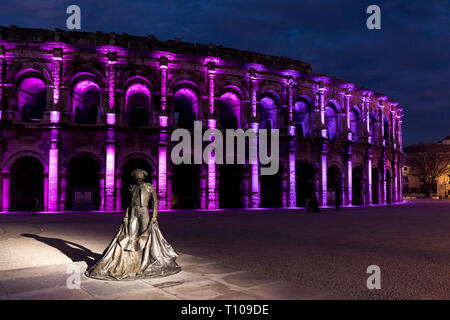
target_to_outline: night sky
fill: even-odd
[[[421,141],[437,141],[450,134],[450,0],[434,1],[430,0],[414,1],[401,0],[395,1],[339,1],[297,0],[293,1],[269,0],[236,1],[222,0],[199,1],[195,0],[173,1],[168,0],[152,1],[120,0],[100,1],[70,1],[48,0],[40,1],[2,0],[0,6],[0,25],[52,29],[57,28],[66,29],[66,7],[72,3],[81,6],[81,31],[125,32],[132,35],[153,35],[162,40],[178,38],[185,41],[219,45],[298,59],[310,63],[314,73],[327,75],[355,83],[383,93],[404,107],[403,144],[407,145]],[[366,9],[371,3],[381,7],[381,30],[370,30],[366,28]]]

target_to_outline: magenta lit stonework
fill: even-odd
[[[262,191],[273,188],[261,177],[258,156],[258,143],[252,144],[255,157],[244,164],[234,180],[222,165],[215,163],[215,154],[211,155],[206,163],[197,163],[198,170],[179,169],[171,162],[170,153],[174,145],[170,138],[171,133],[180,126],[194,132],[193,121],[199,120],[210,129],[225,130],[228,126],[253,130],[258,137],[259,129],[280,129],[280,173],[273,194],[279,195],[283,207],[296,207],[304,204],[302,168],[309,165],[311,180],[308,184],[322,206],[330,206],[336,188],[342,188],[343,204],[378,205],[401,201],[402,129],[403,108],[384,95],[328,76],[315,75],[307,62],[246,52],[214,46],[172,41],[160,41],[151,37],[132,37],[125,34],[79,33],[64,31],[33,30],[5,27],[0,40],[0,112],[2,141],[6,147],[1,149],[2,169],[0,180],[1,192],[0,207],[3,212],[14,211],[18,198],[12,187],[16,182],[16,162],[29,156],[41,164],[39,197],[45,210],[51,212],[72,210],[72,170],[77,159],[82,158],[95,178],[87,184],[95,182],[93,194],[98,211],[120,211],[130,165],[145,165],[158,191],[160,210],[167,210],[181,204],[193,208],[215,210],[226,206],[223,190],[238,187],[241,207],[260,208]],[[192,199],[184,199],[178,188],[180,178]],[[338,171],[332,181],[328,181],[332,167]],[[228,177],[231,185],[221,185]],[[192,150],[200,141],[192,141]],[[352,199],[359,191],[361,199]]]

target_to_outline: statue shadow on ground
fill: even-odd
[[[54,248],[58,249],[62,253],[68,257],[74,262],[86,262],[88,269],[102,256],[99,254],[97,254],[85,247],[76,243],[56,238],[43,237],[35,234],[24,233],[20,235],[23,237],[32,238]]]

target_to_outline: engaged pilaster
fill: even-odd
[[[106,117],[106,135],[105,139],[106,149],[106,158],[104,185],[104,211],[113,211],[115,207],[115,179],[115,157],[116,151],[115,128],[116,124],[115,103],[115,88],[116,76],[117,52],[110,52],[108,55],[108,84],[109,102]]]

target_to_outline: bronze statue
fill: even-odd
[[[155,187],[150,183],[144,182],[145,177],[149,174],[145,171],[140,169],[136,169],[131,174],[136,180],[138,184],[130,186],[129,190],[131,194],[131,204],[126,210],[125,216],[122,224],[118,232],[99,260],[90,269],[85,272],[86,276],[97,279],[108,280],[130,280],[153,277],[166,276],[179,272],[181,269],[176,262],[177,254],[170,244],[164,238],[159,229],[157,218],[158,202]],[[151,221],[149,221],[148,205],[151,199],[153,203]]]

